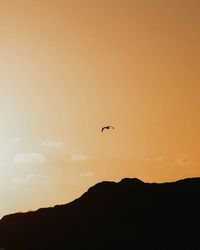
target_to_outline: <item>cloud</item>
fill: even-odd
[[[46,162],[46,156],[44,154],[38,153],[19,153],[21,154],[17,154],[14,158],[14,163],[19,164],[41,164]]]
[[[0,145],[1,149],[4,149],[9,150],[14,146],[16,146],[22,142],[21,138],[17,137],[13,137],[15,138],[6,138],[8,139],[4,138],[0,138]]]
[[[94,172],[86,172],[79,174],[83,177],[90,177],[95,175]]]
[[[145,163],[152,162],[160,162],[164,161],[165,158],[162,156],[156,156],[154,157],[146,157],[144,160]]]
[[[25,181],[28,183],[39,183],[48,181],[48,177],[44,175],[35,174],[31,174],[29,175],[28,175]]]
[[[160,162],[164,160],[164,157],[160,156],[156,156],[155,158],[154,156],[154,160],[158,162]]]
[[[62,142],[58,141],[55,141],[48,139],[46,141],[42,142],[42,144],[41,145],[45,147],[56,147],[57,148],[62,147]]]
[[[148,157],[147,156],[144,160],[145,163],[148,163],[151,159]]]
[[[18,177],[14,177],[13,180],[15,183],[24,183],[26,181],[23,179]]]
[[[185,155],[180,155],[180,157],[176,159],[174,163],[177,165],[182,166],[187,166],[191,164],[191,161],[189,156]]]
[[[44,175],[37,174],[31,173],[33,174],[30,174],[24,178],[15,177],[14,179],[13,179],[15,183],[24,184],[22,183],[27,184],[40,184],[48,181],[49,179],[48,177]]]
[[[22,140],[18,137],[16,137],[12,139],[12,142],[16,143],[20,143],[21,141]]]
[[[84,161],[90,158],[90,155],[86,154],[72,154],[70,158],[71,158],[72,161]]]

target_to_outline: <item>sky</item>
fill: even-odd
[[[18,211],[23,212],[70,202],[86,192],[89,187],[103,180],[119,181],[126,177],[135,177],[147,182],[164,182],[200,176],[200,77],[199,73],[200,63],[200,2],[195,0],[35,0],[0,0],[0,179],[0,216]],[[115,129],[101,131],[102,126],[112,125]]]

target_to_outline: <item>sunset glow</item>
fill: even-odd
[[[17,211],[27,211],[69,202],[84,193],[91,185],[104,180],[118,181],[125,177],[136,177],[144,181],[153,182],[171,181],[200,175],[200,97],[200,78],[199,74],[200,64],[200,2],[195,0],[186,1],[138,0],[77,0],[13,0],[11,1],[1,1],[0,16],[0,134],[0,216]],[[116,129],[106,130],[101,134],[101,127],[111,125]]]

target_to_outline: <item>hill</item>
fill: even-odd
[[[138,179],[134,178],[124,178],[119,183],[106,181],[97,184],[92,187],[79,198],[70,203],[49,208],[42,208],[34,212],[18,213],[5,216],[0,222],[0,248],[7,250],[50,250],[85,249],[89,250],[104,249],[129,249],[144,250],[191,249],[198,249],[200,229],[200,178],[195,178],[180,180],[175,182],[163,183],[145,183]]]

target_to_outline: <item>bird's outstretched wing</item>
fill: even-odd
[[[108,127],[114,129],[114,127],[112,126],[110,126]]]
[[[105,128],[106,127],[102,127],[101,132],[103,132],[103,131]]]

